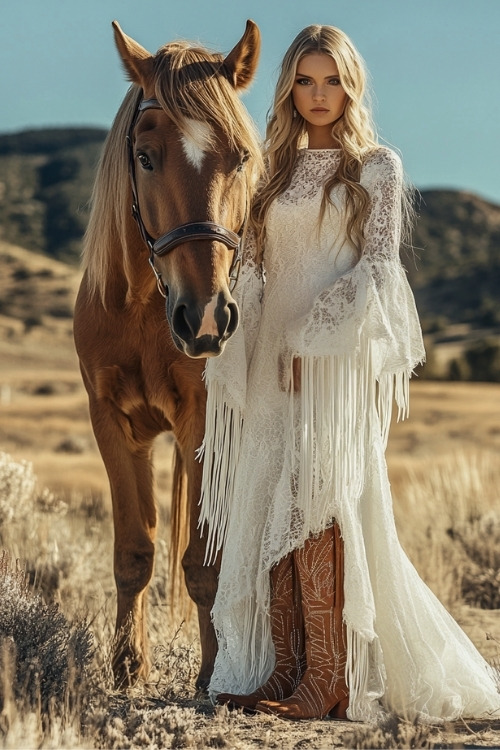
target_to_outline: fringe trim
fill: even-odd
[[[252,596],[237,603],[233,609],[212,612],[219,646],[216,665],[209,687],[209,695],[213,703],[218,693],[223,692],[249,694],[265,683],[275,667],[275,651],[271,633],[270,616],[257,605]],[[227,640],[227,633],[233,633],[236,629],[238,637]],[[223,624],[226,618],[231,624],[226,634]],[[221,629],[217,626],[222,623]]]
[[[398,408],[397,415],[397,421],[406,420],[409,415],[409,385],[411,374],[412,374],[410,369],[393,373],[383,373],[380,377],[378,383],[377,410],[380,420],[383,445],[385,450],[387,446],[392,415],[393,403],[395,399]]]
[[[374,398],[375,381],[371,376],[371,350],[368,345],[359,353],[320,357],[306,356],[301,358],[300,419],[300,440],[297,453],[293,459],[293,472],[297,482],[297,499],[305,521],[304,535],[326,528],[333,517],[341,518],[342,505],[354,503],[359,499],[364,485],[366,455],[366,430],[362,427]],[[290,429],[296,429],[296,420],[294,399],[290,398]]]
[[[241,409],[236,405],[229,404],[225,387],[216,381],[212,381],[207,385],[206,428],[203,442],[196,454],[196,458],[203,461],[202,486],[198,527],[202,536],[207,524],[207,540],[204,565],[212,564],[225,542],[228,524],[230,503],[233,493],[235,472],[238,461],[243,421]]]
[[[379,702],[384,693],[385,685],[385,680],[382,673],[373,662],[374,658],[373,651],[380,648],[376,639],[370,641],[365,636],[354,630],[351,626],[347,626],[347,651],[346,680],[349,690],[349,707],[347,713],[349,719],[355,721],[374,722],[384,712]]]

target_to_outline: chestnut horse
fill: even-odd
[[[204,566],[205,542],[198,529],[201,466],[194,453],[203,441],[205,413],[204,358],[219,355],[238,324],[238,310],[231,293],[237,271],[239,244],[260,162],[258,139],[252,123],[236,92],[246,87],[255,75],[260,45],[260,31],[250,20],[241,39],[226,57],[182,42],[167,44],[153,56],[113,23],[116,46],[132,84],[118,112],[104,147],[92,197],[92,209],[84,242],[83,277],[75,308],[74,336],[89,403],[92,426],[109,477],[114,515],[114,571],[117,590],[117,614],[112,666],[117,686],[126,685],[147,673],[146,595],[153,568],[157,515],[153,491],[153,442],[160,433],[171,429],[176,441],[172,506],[172,557],[182,560],[186,587],[198,610],[202,656],[197,688],[208,686],[217,647],[210,616],[217,583],[216,566]]]

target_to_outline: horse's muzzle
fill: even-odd
[[[236,330],[239,322],[239,310],[234,300],[221,292],[203,308],[198,304],[189,300],[185,297],[177,300],[169,311],[170,304],[167,300],[167,317],[170,325],[173,340],[178,349],[193,358],[217,356],[223,351],[226,342]]]

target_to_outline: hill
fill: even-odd
[[[80,128],[34,130],[0,136],[0,239],[77,265],[81,247],[81,240],[87,221],[89,208],[88,204],[99,154],[107,132],[102,129]]]
[[[35,370],[43,363],[51,362],[56,369],[76,360],[72,335],[72,322],[74,303],[80,279],[79,269],[37,253],[0,241],[0,359],[3,374],[11,368]]]
[[[416,296],[426,330],[432,332],[454,323],[465,323],[480,329],[500,326],[500,304],[498,294],[500,283],[500,206],[488,202],[470,193],[447,190],[422,191],[418,219],[414,233],[415,261],[406,262],[410,280]]]

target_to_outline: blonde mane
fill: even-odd
[[[169,117],[184,135],[190,135],[189,121],[196,120],[213,124],[222,129],[231,147],[248,152],[251,161],[252,177],[248,182],[249,200],[256,180],[261,171],[262,160],[257,132],[254,124],[226,76],[223,56],[191,45],[187,42],[173,42],[162,47],[155,56],[154,63],[156,97]],[[118,111],[103,148],[91,197],[91,212],[84,239],[82,259],[90,293],[99,294],[104,305],[106,281],[110,276],[114,245],[118,239],[123,249],[125,273],[127,265],[127,227],[129,223],[131,204],[128,171],[128,158],[125,139],[142,94],[142,89],[132,83]]]

